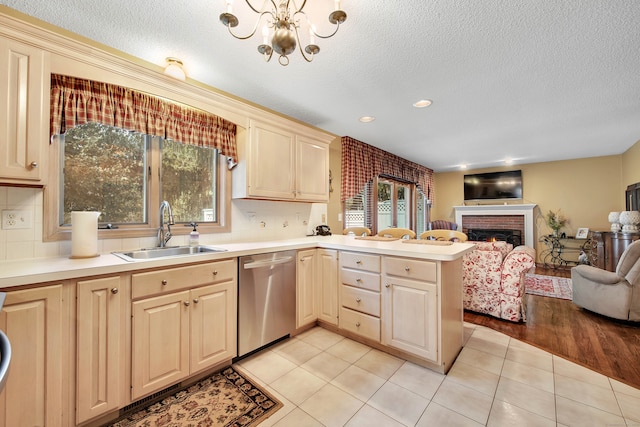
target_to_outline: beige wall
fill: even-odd
[[[622,155],[622,159],[623,181],[622,181],[624,188],[629,185],[635,183],[640,182],[640,141],[639,141]]]

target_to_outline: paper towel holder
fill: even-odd
[[[102,212],[95,211],[71,211],[72,239],[72,253],[70,257],[72,259],[94,258],[99,256],[98,249],[98,219]]]

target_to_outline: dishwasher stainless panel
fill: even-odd
[[[296,329],[296,250],[239,257],[238,294],[238,357],[246,355],[274,341],[287,336]]]

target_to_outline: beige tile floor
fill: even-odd
[[[440,426],[640,426],[640,390],[631,387],[490,329],[465,323],[465,346],[448,374],[443,375],[371,348],[319,327],[282,342],[237,363],[237,368],[262,385],[283,403],[284,407],[262,423],[259,427],[294,427],[347,426],[351,427]]]

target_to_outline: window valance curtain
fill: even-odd
[[[344,201],[355,196],[365,188],[366,183],[381,175],[387,175],[415,183],[429,199],[432,199],[433,191],[433,170],[357,140],[350,137],[341,137],[342,153],[341,169],[342,173],[341,192],[341,200]]]
[[[157,136],[187,144],[209,147],[219,149],[222,154],[237,160],[236,135],[236,125],[215,115],[197,109],[171,102],[140,92],[125,87],[67,76],[51,74],[51,106],[50,129],[51,135],[62,134],[68,129],[89,122],[95,122],[146,134]]]

